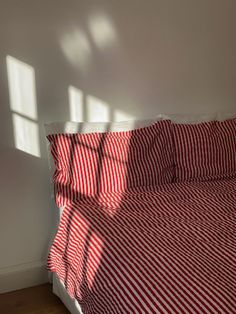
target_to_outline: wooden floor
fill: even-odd
[[[52,292],[52,285],[48,284],[46,284],[39,286],[25,289],[3,294],[0,295],[0,313],[3,314],[68,314],[69,312],[64,306],[60,300]]]

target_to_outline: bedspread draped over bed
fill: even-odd
[[[101,193],[96,197],[89,197],[78,200],[66,205],[56,237],[52,246],[48,260],[48,268],[59,275],[70,295],[78,300],[81,305],[84,314],[99,313],[115,314],[144,313],[236,313],[236,177],[229,179],[201,182],[167,184],[160,187],[144,187],[129,189],[120,195],[119,192]]]

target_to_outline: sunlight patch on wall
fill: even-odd
[[[60,43],[62,51],[67,59],[71,64],[72,65],[77,67],[81,70],[87,70],[91,57],[91,50],[90,43],[86,35],[83,31],[77,29],[73,29],[70,33],[64,35],[61,40]]]
[[[108,17],[103,14],[98,15],[98,14],[92,16],[89,21],[89,29],[91,33],[91,35],[94,41],[98,48],[102,49],[110,47],[114,45],[117,41],[117,35],[114,27],[112,23]]]
[[[9,85],[10,105],[12,111],[19,113],[28,117],[32,119],[36,119],[37,117],[36,99],[35,84],[35,75],[34,70],[31,66],[16,59],[10,56],[6,56],[7,67],[8,81]]]
[[[126,113],[123,111],[117,109],[117,110],[114,111],[114,121],[118,122],[125,121],[134,120],[135,118],[135,117],[131,115]]]
[[[101,100],[93,96],[90,96],[90,95],[86,97],[86,101],[87,113],[88,121],[93,122],[109,122],[110,120],[110,109],[108,104]]]
[[[13,113],[12,117],[13,119],[14,134],[15,140],[15,144],[16,148],[30,154],[35,156],[40,157],[40,152],[38,142],[38,141],[34,139],[38,139],[39,135],[38,127],[37,123],[32,121],[17,114]]]
[[[14,130],[14,135],[15,147],[18,149],[35,156],[40,157],[39,134],[37,120],[36,86],[35,88],[35,73],[34,68],[27,64],[13,57],[8,55],[6,58],[7,70],[9,89],[10,107],[12,115],[13,126]]]
[[[78,122],[83,121],[83,92],[73,86],[69,86],[68,90],[69,98],[70,116],[70,120],[74,122]]]

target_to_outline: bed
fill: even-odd
[[[62,300],[72,313],[127,313],[236,313],[236,120],[232,118],[221,121],[216,119],[199,123],[175,123],[169,119],[159,120],[133,130],[114,132],[97,132],[88,134],[52,132],[48,135],[56,168],[54,175],[55,197],[58,206],[64,207],[58,230],[50,250],[48,261],[48,269],[53,273],[54,291]]]

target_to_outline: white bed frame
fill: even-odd
[[[83,313],[79,304],[77,301],[77,300],[71,298],[65,288],[64,284],[63,284],[55,273],[53,273],[53,293],[59,297],[71,314],[83,314]]]

